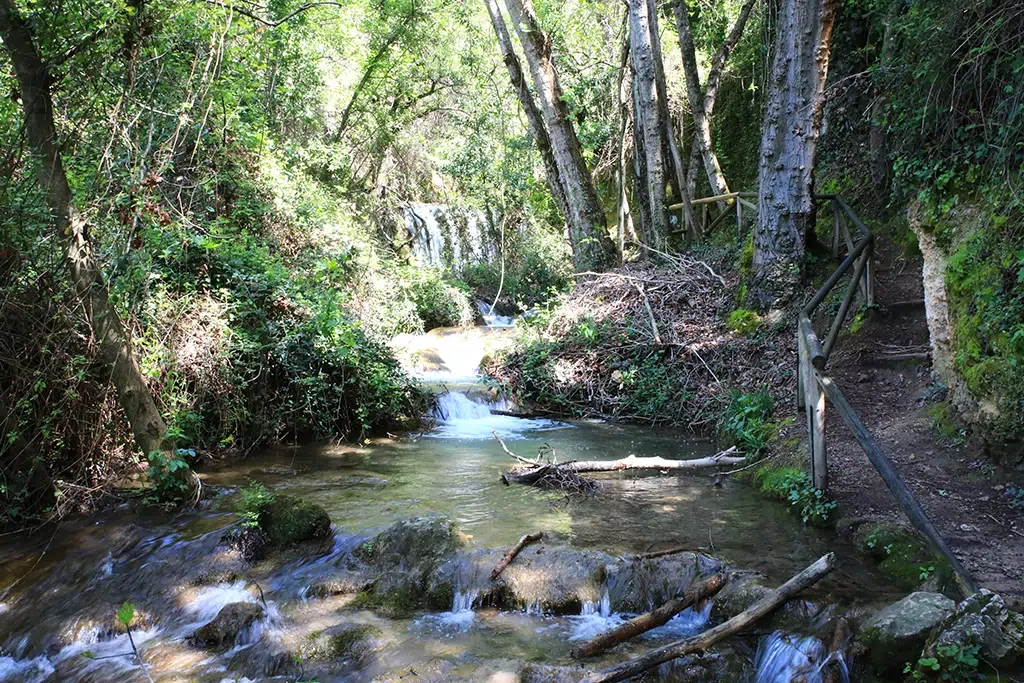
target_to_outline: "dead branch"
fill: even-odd
[[[520,552],[528,545],[541,540],[543,536],[543,531],[522,536],[514,547],[507,552],[491,572],[490,577],[493,582],[513,561]]]
[[[659,551],[646,552],[631,556],[634,561],[638,561],[657,558],[669,555],[682,553],[688,551],[688,549],[683,547],[676,547]]]
[[[644,470],[675,471],[715,467],[721,465],[734,465],[745,461],[745,457],[733,455],[739,451],[733,446],[715,455],[702,458],[679,460],[670,460],[659,457],[639,457],[632,455],[617,460],[603,461],[570,461],[557,466],[564,470],[578,473],[585,472],[602,472],[626,470]]]
[[[691,584],[681,597],[669,600],[654,610],[640,615],[613,629],[601,634],[572,650],[572,656],[578,659],[593,656],[625,641],[667,623],[670,619],[680,612],[713,596],[724,586],[727,580],[726,576],[722,573],[713,575],[702,581]]]
[[[495,430],[492,430],[492,434],[499,443],[505,453],[517,461],[537,467],[542,467],[544,463],[527,458],[522,457],[514,453],[508,449],[504,441],[499,436]]]
[[[705,651],[719,641],[748,627],[769,614],[786,602],[817,582],[835,567],[835,557],[833,553],[828,553],[785,583],[742,612],[723,623],[698,635],[677,641],[591,675],[580,683],[610,683],[626,680],[664,663],[692,653]]]

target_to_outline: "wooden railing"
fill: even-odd
[[[717,227],[727,221],[730,216],[735,216],[735,222],[737,238],[741,238],[744,231],[744,208],[756,212],[758,207],[748,199],[757,198],[757,193],[747,192],[735,192],[697,199],[690,202],[695,211],[694,220],[698,223],[694,228],[694,237],[698,239],[709,234]],[[667,206],[668,211],[680,211],[680,220],[678,232],[686,229],[686,220],[683,202]],[[730,203],[735,211],[724,210],[720,212],[718,216],[713,218],[710,211],[713,204],[720,204],[726,209]],[[700,212],[700,219],[696,215],[696,210],[699,206]]]
[[[966,595],[977,591],[977,584],[950,549],[914,495],[835,382],[827,373],[828,362],[836,347],[840,333],[855,298],[859,295],[865,305],[874,304],[874,286],[872,262],[874,239],[873,234],[844,200],[836,195],[816,195],[816,202],[830,202],[833,218],[832,253],[838,258],[844,245],[847,255],[828,279],[803,307],[798,315],[797,336],[798,351],[797,404],[807,414],[811,475],[815,487],[824,490],[828,489],[828,468],[825,425],[826,404],[830,403],[846,425],[913,525],[925,538],[934,551],[946,559],[955,573],[960,590]],[[812,317],[831,291],[852,268],[852,273],[843,299],[823,345],[812,324]]]
[[[863,306],[874,304],[874,281],[872,264],[874,237],[870,230],[844,200],[835,194],[815,195],[815,202],[830,204],[833,224],[831,248],[834,257],[839,258],[845,246],[845,256],[836,269],[799,312],[797,326],[798,365],[797,380],[797,405],[807,415],[811,476],[815,487],[824,491],[828,490],[828,467],[825,424],[826,405],[830,403],[846,425],[913,525],[925,538],[934,551],[946,559],[955,573],[959,589],[966,595],[977,591],[977,584],[949,548],[914,495],[852,407],[842,391],[827,373],[828,362],[838,343],[841,330],[858,295]],[[734,212],[722,211],[717,218],[710,220],[708,208],[713,204],[724,202],[734,204],[738,236],[743,234],[743,208],[756,210],[757,206],[745,200],[756,193],[731,193],[694,200],[691,205],[703,207],[698,233],[705,236]],[[847,273],[851,274],[844,297],[823,344],[813,326],[812,319],[821,304]],[[667,207],[671,210],[682,209],[682,203]]]

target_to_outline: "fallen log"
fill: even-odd
[[[601,634],[572,650],[572,656],[578,659],[593,656],[605,650],[664,624],[681,611],[706,600],[718,592],[725,584],[727,580],[725,574],[715,574],[702,581],[695,583],[688,587],[682,596],[669,600],[654,610],[638,616],[614,629]]]
[[[547,464],[521,469],[511,470],[505,474],[509,480],[519,483],[531,484],[554,468],[566,472],[580,473],[589,472],[606,472],[628,470],[680,471],[714,467],[721,465],[734,465],[745,461],[744,457],[731,455],[737,452],[736,446],[709,457],[683,460],[670,460],[659,457],[639,457],[632,455],[617,460],[603,461],[569,461],[558,464]],[[521,462],[527,459],[518,458]]]
[[[650,651],[643,655],[595,673],[583,679],[580,683],[613,683],[631,678],[668,661],[697,652],[706,650],[719,641],[750,626],[779,607],[787,601],[815,583],[832,570],[835,565],[834,553],[828,553],[785,583],[742,612],[723,623],[698,635],[680,640]]]
[[[529,544],[539,541],[544,536],[542,531],[522,536],[514,547],[510,551],[505,554],[492,571],[490,575],[491,580],[495,580],[512,562],[519,553]]]

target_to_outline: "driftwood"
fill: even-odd
[[[659,457],[651,457],[639,458],[633,455],[618,460],[602,461],[569,461],[559,464],[539,464],[524,468],[516,468],[507,472],[503,478],[520,484],[535,484],[538,480],[550,475],[556,469],[562,472],[576,473],[595,472],[609,472],[627,470],[679,471],[713,467],[721,465],[732,465],[744,462],[744,457],[731,455],[737,452],[736,447],[732,447],[715,455],[703,458],[683,460],[670,460]],[[524,458],[513,456],[518,460],[532,465],[535,461],[531,462]]]
[[[572,650],[572,657],[581,658],[593,656],[607,649],[664,624],[680,612],[711,597],[723,587],[727,580],[725,574],[715,574],[702,581],[695,583],[688,587],[682,596],[669,600],[654,610],[638,616],[616,628],[601,634]]]
[[[633,561],[637,561],[657,558],[669,555],[682,553],[688,551],[688,549],[684,547],[674,547],[668,549],[657,551],[653,551],[641,553],[632,556]]]
[[[833,553],[828,553],[785,583],[742,612],[723,623],[698,635],[680,640],[650,651],[645,654],[588,676],[580,683],[611,683],[624,680],[638,675],[661,664],[686,655],[706,650],[719,641],[750,626],[819,580],[835,567],[835,557]]]
[[[503,557],[491,572],[490,576],[491,580],[495,580],[513,561],[518,554],[529,544],[539,541],[543,536],[543,532],[537,532],[532,534],[528,534],[521,537],[516,545],[507,553]]]

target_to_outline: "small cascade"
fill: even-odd
[[[490,303],[480,300],[475,300],[475,304],[477,309],[484,321],[487,328],[511,328],[516,326],[515,316],[503,316],[494,313],[492,305]]]
[[[464,393],[456,391],[449,391],[438,395],[436,404],[432,412],[434,418],[443,422],[451,422],[463,420],[478,420],[485,419],[491,416],[491,410],[489,406],[472,400]]]
[[[602,592],[601,598],[596,601],[583,601],[579,617],[571,617],[571,630],[568,640],[575,641],[581,641],[588,640],[606,631],[613,629],[626,621],[626,617],[612,612],[609,590],[606,585]]]
[[[832,660],[821,641],[814,637],[774,632],[760,641],[756,658],[756,674],[755,683],[789,683],[794,680],[800,680],[806,683],[821,683],[823,679],[821,671],[825,665]],[[848,673],[841,655],[836,655],[844,683],[848,683]]]

